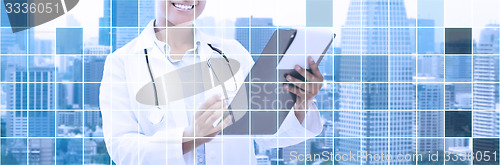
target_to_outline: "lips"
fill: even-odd
[[[197,5],[190,3],[171,3],[176,9],[181,10],[190,10],[195,9],[193,8]]]

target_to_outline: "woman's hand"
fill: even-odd
[[[215,122],[220,118],[221,118],[225,110],[227,110],[227,104],[219,98],[221,96],[215,95],[205,102],[195,114],[193,120],[195,121],[189,125],[184,131],[183,138],[183,154],[187,153],[197,147],[203,144],[211,141],[221,130],[230,125],[232,120],[232,116],[228,115],[224,120],[214,127],[213,124]]]
[[[306,82],[300,80],[292,76],[287,75],[286,79],[294,85],[284,84],[284,88],[290,92],[295,94],[297,97],[296,102],[294,107],[296,116],[301,124],[305,116],[306,111],[312,103],[313,99],[319,92],[322,87],[324,79],[319,69],[317,64],[314,62],[313,58],[309,56],[308,61],[309,66],[311,69],[312,73],[306,70],[298,65],[295,66],[295,70],[302,76],[305,78]]]

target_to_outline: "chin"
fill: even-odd
[[[168,22],[171,24],[169,25],[178,26],[191,26],[193,24],[193,20],[172,20],[170,18]]]

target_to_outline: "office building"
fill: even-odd
[[[442,82],[444,79],[444,60],[443,56],[422,55],[419,55],[418,60],[418,74],[417,74],[419,83],[420,82]]]
[[[155,17],[155,0],[140,0],[139,3],[139,27],[146,27],[150,21],[154,19]]]
[[[271,161],[270,161],[268,156],[262,155],[256,155],[257,163],[257,165],[271,165]]]
[[[470,141],[473,139],[467,138],[453,138],[451,139],[446,139],[445,146],[446,146],[445,151],[447,151],[454,148],[462,148],[466,147],[469,148],[471,143]]]
[[[54,139],[29,139],[29,145],[28,149],[29,155],[29,164],[54,164],[55,160],[55,148]]]
[[[339,91],[338,98],[340,110],[346,110],[338,112],[339,120],[339,137],[387,137],[389,133],[389,119],[390,121],[390,136],[401,137],[410,137],[415,134],[414,127],[415,121],[411,120],[414,115],[413,111],[399,111],[391,112],[390,117],[386,109],[399,109],[404,110],[411,109],[415,106],[414,99],[414,85],[399,83],[390,85],[383,83],[388,81],[388,71],[391,75],[391,82],[411,82],[415,71],[413,67],[415,58],[405,55],[390,57],[390,64],[387,56],[362,56],[361,61],[355,57],[349,58],[343,58],[340,64],[341,71],[337,73],[340,81],[352,81],[353,77],[364,82],[382,82],[380,83],[345,83],[339,84]],[[410,30],[405,28],[393,29],[389,30],[385,28],[343,28],[342,33],[342,54],[351,54],[355,56],[362,54],[410,54],[412,45],[409,36]],[[366,1],[352,0],[349,6],[345,27],[383,27],[388,25],[388,20],[395,26],[409,26],[403,0],[390,1],[391,5],[389,10],[388,0],[370,0]],[[373,154],[390,153],[394,155],[410,153],[414,151],[411,144],[415,143],[411,139],[361,138],[339,139],[337,148],[341,154],[352,152],[363,151]],[[383,161],[373,162],[362,160],[361,164],[388,164]],[[342,164],[359,164],[359,162],[338,162]],[[397,164],[411,164],[411,162],[397,162]],[[389,12],[397,17],[388,18]],[[391,94],[389,99],[388,93],[390,87]],[[390,98],[391,104],[387,103]],[[388,66],[391,66],[390,72]]]
[[[111,42],[110,44],[111,38],[111,15],[110,17],[111,12],[110,7],[111,5],[110,0],[103,0],[103,8],[104,12],[103,13],[103,17],[100,17],[99,20],[99,25],[100,29],[99,30],[99,42],[98,40],[99,45],[107,46],[111,46]]]
[[[321,140],[321,148],[331,149],[333,148],[334,138],[333,140],[334,134],[334,132],[333,121],[326,119],[325,123],[323,125],[323,131],[322,133],[323,137],[327,137],[322,139]]]
[[[445,57],[445,81],[450,82],[471,82],[472,72],[472,66],[471,68],[472,62],[472,58],[469,54],[465,56],[449,56]]]
[[[27,139],[2,139],[1,142],[2,147],[1,149],[2,153],[1,156],[2,160],[2,164],[27,164],[27,156],[28,152],[27,147]]]
[[[122,47],[129,42],[138,36],[139,32],[138,25],[138,15],[139,17],[138,9],[139,5],[138,1],[132,0],[112,0],[111,5],[112,8],[111,13],[111,25],[114,29],[111,29],[111,42],[112,50],[114,51]],[[124,27],[126,28],[119,28]]]
[[[101,28],[99,32],[99,45],[108,46],[112,46],[112,51],[119,49],[132,40],[137,37],[142,29],[139,27],[145,27],[155,16],[155,0],[143,0],[139,1],[129,0],[111,0],[104,0],[104,16],[100,18],[99,23],[101,27],[113,27],[113,29],[107,28]],[[126,27],[124,28],[118,28],[120,27]]]
[[[90,127],[90,129],[96,129],[96,127],[98,127],[102,128],[102,117],[100,111],[85,111],[84,113],[84,117],[85,125],[86,127]]]
[[[78,111],[60,111],[58,112],[57,113],[57,121],[58,126],[62,125],[72,127],[81,128],[82,126],[82,122],[83,118],[82,116],[82,112]]]
[[[99,107],[99,92],[100,84],[95,82],[100,82],[102,78],[103,74],[105,60],[106,60],[105,56],[88,56],[90,57],[86,57],[84,64],[84,82],[86,82],[84,85],[84,105],[86,109],[98,109]]]
[[[445,108],[446,110],[455,109],[457,107],[455,99],[456,92],[455,89],[455,84],[446,84],[445,87]]]
[[[29,134],[31,137],[54,136],[54,121],[55,116],[53,110],[55,107],[55,85],[52,83],[32,83],[30,84],[20,83],[7,84],[7,109],[18,110],[28,109],[37,111],[30,111],[29,116],[27,111],[9,111],[7,114],[7,137],[25,137]],[[7,67],[6,75],[7,81],[14,82],[27,82],[29,77],[29,82],[54,82],[54,68],[38,67],[30,67],[29,73],[24,67],[17,67],[17,65],[11,65]]]
[[[7,84],[7,109],[15,110],[19,111],[10,111],[6,113],[6,137],[55,137],[55,114],[53,110],[55,107],[55,95],[54,91],[55,85],[52,83],[42,83],[45,82],[54,82],[54,67],[30,67],[29,72],[25,67],[12,64],[7,67],[6,74],[6,80],[12,82],[39,82],[30,84],[22,83]],[[17,161],[25,162],[27,158],[21,158],[20,155],[25,155],[26,151],[30,153],[29,164],[46,164],[54,161],[54,144],[49,142],[44,139],[29,139],[28,151],[26,148],[19,150],[15,146],[11,146],[12,151],[18,150],[20,153],[13,153]],[[20,111],[28,109],[31,111]]]
[[[425,138],[419,139],[417,146],[418,152],[423,153],[441,151],[444,149],[444,144],[443,139],[438,139],[444,137],[444,111],[434,111],[436,110],[440,110],[444,108],[444,88],[443,84],[420,84],[418,87],[418,108],[419,110],[417,116],[418,124],[417,129],[418,127],[418,137],[436,137],[436,139],[430,138]],[[433,111],[424,111],[426,110],[435,110]]]
[[[69,98],[71,101],[71,106],[74,108],[78,109],[83,108],[83,84],[78,83],[69,84],[72,86],[67,88],[69,89],[67,90],[71,90],[72,96],[73,97]],[[82,82],[83,80],[83,64],[82,59],[75,59],[73,65],[73,73],[74,81],[77,82]]]
[[[98,45],[100,46],[86,46],[84,50],[84,53],[87,55],[107,55],[111,53],[111,50],[109,46],[104,46]]]
[[[473,79],[476,83],[473,84],[474,111],[473,114],[473,136],[478,137],[496,137],[500,136],[499,119],[500,114],[497,110],[499,101],[499,85],[496,83],[499,79],[499,60],[498,56],[499,50],[499,28],[484,28],[481,32],[476,52],[478,55],[474,57],[474,75]],[[499,25],[488,25],[492,27]]]

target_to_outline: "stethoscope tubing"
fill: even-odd
[[[147,49],[144,49],[145,59],[147,64],[148,70],[152,83],[154,96],[155,102],[155,108],[157,109],[161,109],[159,105],[158,90],[157,92],[156,82],[155,82],[151,67],[150,63],[149,62],[149,58],[148,54]],[[226,61],[229,68],[230,68],[231,74],[233,74],[233,79],[235,78],[234,75],[234,74],[229,64],[229,60],[228,59],[223,52],[219,49],[214,47],[210,44],[207,45],[213,50],[223,57]],[[216,79],[220,82],[220,80],[218,76],[217,76],[210,63],[211,62],[207,62],[208,66],[212,71],[213,72]],[[221,83],[224,93],[224,97],[227,99],[228,99],[228,95],[226,91],[226,88],[224,83]],[[161,119],[159,121],[155,120],[154,124],[161,122],[162,119],[163,121],[163,117],[161,117]],[[233,115],[232,111],[229,111],[230,114]],[[233,117],[233,123],[235,122]]]
[[[145,57],[149,73],[152,83],[153,89],[155,100],[155,106],[159,107],[159,101],[156,85],[153,74],[151,68],[149,61],[148,52],[147,54],[147,49],[144,49]]]

